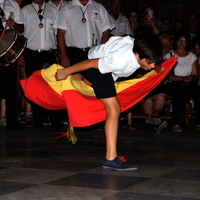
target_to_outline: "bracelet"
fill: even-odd
[[[155,24],[150,26],[152,27],[152,28],[156,26]]]

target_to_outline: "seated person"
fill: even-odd
[[[168,124],[166,120],[162,121],[159,117],[160,113],[163,109],[164,108],[166,103],[166,99],[167,95],[164,92],[163,84],[162,83],[154,89],[142,102],[141,105],[142,110],[146,116],[148,118],[144,121],[148,124],[150,124],[154,126],[156,133],[156,134],[160,134],[163,129],[167,127]]]
[[[154,125],[155,131],[156,129],[156,134],[160,134],[160,133],[163,129],[167,127],[168,124],[167,121],[162,121],[159,117],[160,112],[162,111],[165,105],[167,96],[164,92],[164,90],[163,83],[162,83],[154,89],[143,101],[142,99],[141,106],[142,110],[147,117],[146,121],[144,121],[148,124]],[[136,131],[137,129],[134,125],[132,121],[132,109],[134,109],[134,108],[127,110],[127,129],[130,131]],[[141,68],[139,68],[136,72],[129,77],[127,78],[138,78],[143,76],[143,75],[148,72],[146,71]]]
[[[175,54],[179,57],[177,62],[172,73],[167,80],[171,81],[166,85],[167,91],[168,93],[172,95],[172,115],[173,131],[176,132],[182,132],[182,126],[181,128],[182,118],[182,107],[184,96],[187,95],[192,96],[194,99],[194,105],[196,113],[196,124],[197,122],[196,130],[200,131],[200,93],[199,88],[197,85],[198,80],[197,69],[197,58],[195,54],[187,50],[187,46],[190,38],[186,31],[181,31],[179,32],[178,32],[175,38],[175,42],[176,48],[173,54]],[[170,53],[167,57],[171,57]]]

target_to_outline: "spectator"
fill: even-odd
[[[25,6],[22,9],[25,19],[25,27],[24,36],[28,39],[27,46],[23,54],[24,59],[26,75],[27,78],[34,72],[43,68],[47,68],[48,66],[53,64],[57,62],[55,53],[57,49],[55,37],[55,31],[53,28],[54,21],[56,17],[56,11],[48,4],[43,1],[45,0],[33,0],[32,3]],[[32,103],[34,124],[34,128],[43,128],[43,121],[45,117],[50,117],[51,124],[52,128],[56,128],[56,129],[60,127],[60,119],[58,111],[50,111]]]
[[[162,23],[164,28],[164,31],[169,33],[170,35],[172,32],[172,22],[171,18],[167,17],[163,17],[161,20]]]
[[[171,35],[173,40],[174,40],[174,38],[178,32],[179,32],[184,29],[183,23],[182,20],[178,19],[177,19],[173,22],[172,27],[172,31]]]
[[[143,10],[147,3],[147,1],[145,0],[136,0],[136,2],[134,8],[137,12],[138,14],[138,19],[141,20],[142,16],[142,14]]]
[[[182,125],[181,121],[182,117],[182,109],[183,99],[184,95],[188,95],[193,97],[194,98],[194,102],[196,114],[196,118],[197,124],[196,129],[199,130],[200,126],[200,93],[199,89],[197,85],[198,78],[197,73],[197,59],[196,55],[191,52],[187,51],[187,45],[189,41],[190,37],[191,36],[184,31],[180,31],[176,36],[175,40],[176,48],[173,54],[175,54],[179,56],[177,64],[176,64],[173,72],[168,78],[171,82],[168,87],[168,91],[172,96],[172,117],[173,131],[177,133],[178,132],[182,132]],[[171,57],[171,54],[169,54],[165,57]]]
[[[171,53],[172,56],[173,48],[172,50],[173,44],[172,36],[167,32],[160,32],[158,35],[162,43],[163,47],[163,55],[164,55],[163,59],[166,60],[166,55],[169,53]]]
[[[143,31],[150,31],[156,34],[158,34],[162,31],[164,31],[164,28],[162,23],[160,22],[162,21],[157,20],[157,10],[155,5],[148,3],[150,4],[146,4],[143,10],[142,15],[142,20],[138,22],[137,21],[135,33],[135,38],[137,35],[137,34]]]
[[[139,20],[137,11],[135,10],[131,10],[128,15],[128,18],[131,28],[132,31],[131,36],[134,36],[135,30],[135,26],[138,21]]]
[[[193,39],[193,43],[192,43],[193,45],[191,46],[191,50],[197,57],[197,73],[199,77],[198,80],[199,78],[198,82],[198,86],[200,86],[200,35],[198,35]]]
[[[52,6],[56,11],[58,13],[62,7],[63,6],[66,4],[67,4],[67,2],[63,0],[50,0],[46,3]]]
[[[189,13],[188,14],[186,18],[186,23],[185,30],[188,31],[189,35],[190,33],[190,41],[192,41],[195,36],[197,36],[198,33],[200,33],[199,26],[200,25],[199,22],[199,17],[197,13],[191,12]]]
[[[144,113],[147,117],[148,118],[144,121],[148,124],[149,124],[153,125],[156,132],[156,134],[160,134],[163,129],[167,127],[168,124],[166,120],[161,120],[160,118],[160,114],[163,110],[165,107],[166,103],[166,99],[167,95],[165,92],[164,81],[158,85],[142,102],[141,105],[141,107]],[[166,59],[165,56],[167,53],[172,52],[172,46],[173,42],[171,37],[169,33],[167,32],[160,32],[158,35],[162,43],[163,47],[163,59]]]
[[[121,4],[121,0],[110,0],[110,8],[109,13],[111,16],[115,21],[115,23],[116,27],[110,32],[111,36],[122,36],[131,35],[131,29],[130,24],[127,18],[120,12]]]
[[[141,104],[142,111],[143,111],[147,118],[145,121],[148,124],[153,125],[156,132],[156,134],[160,134],[163,129],[167,127],[168,124],[166,120],[161,120],[160,118],[160,114],[163,109],[164,108],[166,103],[166,99],[167,95],[164,92],[163,84],[162,83],[154,89],[148,96],[148,97],[143,100]]]
[[[57,34],[58,44],[60,50],[61,56],[61,65],[65,67],[69,67],[70,65],[87,59],[87,54],[90,48],[98,44],[105,43],[108,39],[110,35],[110,30],[112,28],[109,15],[106,9],[100,4],[92,0],[73,0],[66,5],[60,10],[56,24],[55,28],[58,28]]]

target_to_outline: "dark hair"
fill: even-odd
[[[195,48],[195,47],[197,43],[200,47],[200,35],[198,35],[193,38],[188,46],[189,46],[188,49],[191,50]]]
[[[193,38],[194,43],[200,45],[200,35],[199,34]]]
[[[186,30],[181,30],[177,31],[177,32],[174,36],[174,40],[175,42],[181,38],[184,37],[186,38],[188,43],[190,42],[190,35],[188,31]]]
[[[138,53],[141,60],[142,59],[146,58],[148,60],[152,61],[156,63],[162,62],[163,60],[163,47],[161,42],[158,36],[153,33],[149,32],[141,32],[140,35],[139,33],[135,39],[133,50],[134,53]]]
[[[137,21],[141,21],[141,17],[137,9],[133,8],[134,9],[129,10],[126,16],[129,20],[130,18],[130,16],[132,12],[135,12],[137,15]]]
[[[169,32],[165,31],[160,31],[162,32],[158,33],[158,36],[161,40],[164,36],[165,39],[166,36],[170,36],[172,39],[172,36]]]
[[[170,21],[171,24],[172,20],[170,17],[164,17],[161,19],[161,23],[162,22],[166,20]]]

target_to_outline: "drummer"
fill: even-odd
[[[20,130],[21,128],[18,123],[18,111],[17,113],[18,108],[17,87],[18,87],[17,80],[17,68],[16,63],[14,63],[8,66],[9,67],[0,66],[0,99],[5,99],[5,105],[1,105],[4,107],[4,110],[6,106],[6,112],[4,116],[1,117],[6,117],[7,122],[6,123],[6,129],[9,129]],[[1,31],[1,35],[3,35],[3,31],[9,29],[13,30],[17,30],[18,32],[23,33],[24,29],[24,19],[19,6],[17,2],[12,0],[0,0],[1,13],[0,20],[0,24],[2,20],[3,21],[1,29],[4,29]]]
[[[3,22],[3,24],[4,28],[8,29],[12,28],[16,30],[20,33],[23,33],[24,31],[24,27],[23,22],[24,24],[24,18],[19,6],[20,5],[16,2],[18,1],[8,0],[0,0],[0,11],[1,9],[0,17]]]
[[[20,130],[21,128],[18,123],[18,105],[17,86],[18,88],[17,79],[17,65],[18,64],[14,63],[7,67],[1,66],[0,67],[0,97],[1,99],[5,99],[5,104],[1,106],[3,106],[6,112],[4,116],[1,117],[6,117],[7,122],[6,125],[6,129],[9,129]],[[24,29],[24,19],[20,9],[19,5],[16,1],[10,0],[0,0],[1,14],[0,19],[1,17],[1,21],[3,21],[3,25],[2,29],[5,30],[13,29],[21,33],[23,33]],[[6,105],[6,109],[5,109],[5,105]],[[2,30],[1,33],[3,32]]]

